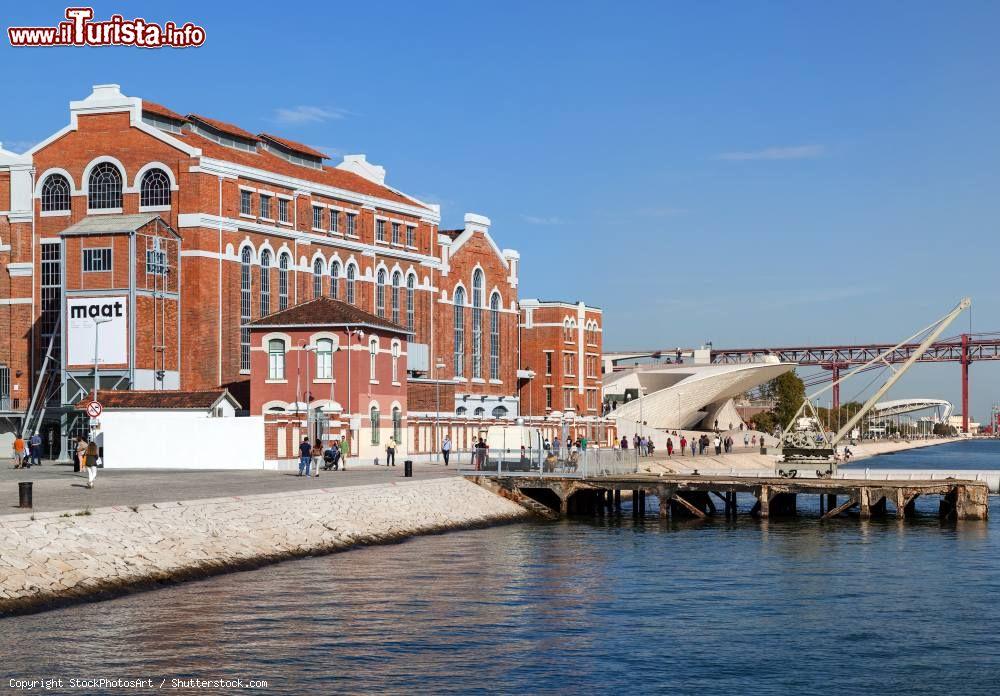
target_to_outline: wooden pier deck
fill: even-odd
[[[884,516],[892,512],[899,519],[915,514],[915,501],[921,497],[936,496],[939,500],[938,512],[942,519],[986,520],[988,516],[988,488],[984,482],[958,479],[896,480],[738,477],[730,475],[712,476],[631,474],[582,478],[510,473],[466,473],[467,478],[546,517],[556,517],[577,514],[603,514],[621,510],[622,492],[632,495],[634,516],[644,509],[646,495],[656,496],[660,518],[703,518],[720,513],[734,517],[738,514],[737,494],[752,494],[756,500],[749,513],[760,519],[797,514],[797,498],[803,495],[819,495],[821,519],[827,520],[856,510],[861,519]]]

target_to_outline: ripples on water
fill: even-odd
[[[801,504],[806,516],[796,521],[662,523],[653,516],[634,524],[630,517],[509,526],[419,538],[403,543],[283,564],[118,599],[0,621],[4,673],[13,676],[181,677],[266,679],[277,693],[467,692],[546,693],[863,693],[872,692],[994,694],[1000,689],[1000,641],[996,636],[999,579],[997,570],[999,509],[991,507],[992,523],[939,524],[932,505],[921,506],[923,517],[910,522],[841,520],[820,525],[814,508]]]

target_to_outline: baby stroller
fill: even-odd
[[[333,470],[334,471],[338,470],[339,466],[340,453],[328,448],[323,454],[324,464],[323,469],[327,471]]]

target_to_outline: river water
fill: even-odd
[[[846,519],[820,524],[805,504],[800,520],[760,522],[751,520],[666,523],[655,518],[655,501],[650,501],[649,516],[636,523],[630,517],[522,524],[418,538],[402,543],[292,562],[121,598],[1,621],[3,689],[11,678],[148,678],[169,688],[172,678],[267,680],[269,693],[563,693],[816,694],[873,692],[995,694],[1000,688],[1000,539],[998,506],[991,506],[992,522],[939,523],[930,504],[915,521]],[[122,693],[92,687],[87,693]]]

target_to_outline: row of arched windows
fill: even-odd
[[[588,320],[585,325],[584,330],[585,336],[585,340],[588,345],[598,345],[598,323],[594,320]]]
[[[400,324],[402,311],[402,304],[401,300],[403,276],[401,272],[397,270],[392,272],[390,291],[390,301],[391,321],[396,324]],[[406,321],[405,326],[410,331],[414,330],[416,276],[412,273],[407,275],[405,291]],[[386,269],[379,269],[376,276],[376,315],[382,318],[386,318],[386,293],[387,273]]]
[[[485,278],[482,270],[478,268],[473,272],[471,304],[469,308],[471,313],[471,331],[472,343],[471,378],[476,379],[483,379],[483,305]],[[453,368],[455,377],[465,377],[466,336],[465,323],[466,294],[464,287],[458,286],[454,292],[453,303],[454,333],[454,349]],[[500,323],[501,301],[499,293],[493,291],[489,304],[489,378],[497,381],[500,377]]]
[[[113,210],[122,208],[123,174],[117,166],[110,162],[99,162],[90,171],[87,184],[88,210]],[[144,173],[139,183],[140,197],[140,207],[157,207],[171,205],[171,181],[168,175],[162,168],[153,167]],[[66,175],[59,173],[52,173],[45,177],[40,188],[41,210],[45,212],[69,212],[71,205],[72,186]]]

